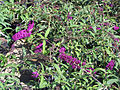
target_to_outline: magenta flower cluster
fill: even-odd
[[[112,27],[115,29],[113,30],[118,30],[120,28],[116,26]]]
[[[99,7],[101,12],[102,10],[103,12],[103,8],[101,7]]]
[[[34,78],[36,78],[40,75],[36,72],[32,72],[33,75],[31,76]]]
[[[69,19],[72,20],[72,18],[68,12],[67,20],[69,21]]]
[[[65,54],[65,50],[67,50],[63,47],[59,49],[59,54],[60,52],[59,57],[60,59],[65,61],[71,65],[73,69],[81,69],[79,64],[82,62],[80,60],[76,60],[78,59],[76,58]],[[91,68],[87,68],[86,71],[89,72],[91,72],[88,70],[92,70],[93,72],[94,69],[90,67]],[[86,62],[84,62],[83,61],[82,66],[86,65]],[[96,72],[93,73],[96,74]]]
[[[32,30],[34,26],[34,21],[31,22],[30,20],[28,27],[28,29],[26,31],[25,29],[20,31],[12,36],[12,39],[16,41],[17,40],[27,37],[30,37]]]
[[[80,69],[80,68],[79,64],[82,62],[79,60],[76,59],[78,58],[74,58],[71,56],[69,56],[65,54],[65,48],[63,47],[59,50],[60,54],[59,57],[60,59],[65,61],[71,65],[73,69],[77,69],[76,68]]]
[[[119,44],[120,42],[119,43],[120,39],[118,38],[113,39],[118,42]]]
[[[98,30],[101,30],[101,28],[99,27],[95,28]],[[89,29],[93,29],[92,25],[91,27],[90,25]]]
[[[46,5],[43,4],[39,6],[41,7],[39,8],[42,8]]]
[[[90,67],[89,69],[88,67],[86,71],[89,72],[91,72],[89,70],[95,71],[94,70],[94,69]],[[96,74],[96,72],[93,73]]]
[[[111,71],[113,69],[115,62],[116,61],[112,60],[107,64],[106,68],[108,69],[108,67]]]
[[[118,30],[120,28],[116,26],[113,27],[114,30]],[[107,22],[103,24],[106,26],[110,24]],[[95,28],[98,30],[101,30],[101,28],[99,27]],[[89,29],[93,29],[92,25],[91,27],[90,25]],[[101,23],[100,26],[102,25]]]
[[[86,71],[89,72],[91,72],[89,70],[95,71],[94,70],[94,69],[90,67],[91,68],[87,68]],[[86,64],[85,60],[82,64],[82,66],[86,65]],[[96,72],[93,73],[96,74]]]
[[[60,55],[59,56],[60,59],[65,61],[71,65],[73,69],[77,69],[76,68],[80,69],[80,68],[79,64],[82,62],[79,60],[76,59],[78,58],[73,58],[73,57],[65,54],[65,50],[66,50],[63,46],[60,50],[59,48]]]
[[[36,51],[35,49],[34,53],[38,53],[42,52],[42,48],[41,48],[43,45],[43,43],[39,44],[36,48],[35,46]]]
[[[107,26],[111,24],[107,22],[106,22],[102,25]]]

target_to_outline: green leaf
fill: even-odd
[[[45,50],[46,42],[47,41],[43,40],[43,54],[47,53],[46,52]]]
[[[18,68],[16,67],[18,67],[17,64],[13,63],[9,64],[8,63],[5,67],[5,68],[10,67]]]
[[[94,33],[90,32],[92,31],[87,31],[94,37],[95,37]]]
[[[93,26],[93,28],[96,34],[96,26]]]
[[[10,1],[13,5],[14,1],[14,0],[10,0]]]
[[[47,82],[44,80],[44,76],[43,75],[39,78],[41,78],[40,81],[39,87],[42,88],[46,87],[47,86]]]
[[[1,30],[4,31],[8,29],[13,29],[9,27],[7,27]]]
[[[113,28],[114,27],[109,27],[107,30],[107,32],[110,32]]]
[[[111,53],[109,49],[108,48],[104,49],[106,50],[107,54],[111,56]]]
[[[116,23],[116,22],[115,18],[111,18],[110,20],[115,23]]]
[[[93,73],[99,71],[104,71],[102,72],[106,73],[105,69],[101,68],[98,68],[94,70]]]
[[[0,88],[3,90],[5,90],[5,88],[2,82],[0,80]]]
[[[58,65],[53,63],[53,65],[56,69],[58,73],[61,77],[62,79],[66,80],[66,79],[63,75]]]
[[[25,15],[28,20],[29,16],[27,12]]]
[[[29,36],[27,41],[32,42],[32,40],[34,36],[35,35],[30,35],[30,38]]]
[[[95,51],[92,52],[92,53],[95,59],[96,58],[97,58]]]
[[[6,24],[5,23],[0,21],[0,25],[1,24],[6,27]]]
[[[0,54],[0,63],[1,61],[0,66],[4,66],[5,64],[6,62],[7,64],[7,60],[6,57],[2,54]]]
[[[45,34],[45,37],[46,39],[48,35],[51,29],[52,28],[48,28]]]
[[[70,25],[70,27],[73,27],[71,28],[76,27],[80,27],[80,25]]]
[[[111,79],[107,81],[107,84],[110,85],[114,83],[119,81],[119,79]]]
[[[22,46],[23,56],[23,57],[26,56],[26,52],[25,47]]]
[[[12,73],[0,73],[0,77],[5,77],[3,76],[9,75],[14,76],[14,74]]]
[[[40,63],[41,65],[42,70],[42,74],[44,74],[45,73],[44,68],[42,63]]]
[[[61,83],[63,83],[70,87],[71,86],[70,83],[66,82],[68,81],[62,80],[61,79]]]
[[[12,71],[12,73],[15,73],[15,69],[16,70],[13,66]]]
[[[45,37],[39,33],[36,34],[39,36],[43,39],[45,39]]]

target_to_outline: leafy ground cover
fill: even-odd
[[[116,90],[120,89],[120,22],[120,0],[41,0],[32,0],[28,1],[24,0],[4,0],[0,2],[0,63],[0,89],[5,90],[41,90]]]

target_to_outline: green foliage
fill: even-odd
[[[41,89],[45,88],[52,89],[60,88],[62,90],[82,90],[86,89],[91,90],[96,89],[94,90],[103,89],[118,89],[120,86],[120,74],[119,70],[120,66],[120,41],[115,41],[116,37],[120,40],[119,31],[120,29],[116,30],[112,27],[116,26],[120,27],[119,22],[119,10],[120,6],[117,2],[117,0],[115,0],[112,2],[109,0],[69,0],[50,0],[46,1],[46,0],[41,1],[35,0],[37,3],[28,7],[29,2],[25,2],[21,4],[15,4],[14,0],[10,0],[8,1],[4,1],[4,4],[0,4],[0,31],[8,36],[7,41],[13,41],[11,37],[17,32],[21,30],[27,29],[27,25],[30,20],[34,20],[35,25],[34,26],[30,37],[24,38],[27,42],[23,42],[27,45],[27,47],[23,46],[21,48],[23,52],[23,57],[26,57],[27,53],[32,54],[33,57],[20,60],[21,62],[18,64],[5,64],[8,62],[7,59],[12,60],[11,57],[7,57],[0,53],[0,89],[6,90],[7,89],[13,89],[17,88],[22,89],[20,77],[16,77],[15,73],[17,72],[21,75],[20,71],[26,69],[31,69],[34,73],[36,70],[39,75],[37,78],[30,79],[28,83],[24,83],[34,89]],[[76,58],[82,62],[79,64],[80,69],[73,69],[71,65],[64,61],[59,58],[59,50],[62,46],[66,49],[65,54]],[[39,43],[43,43],[42,52],[37,54],[33,53],[35,48]],[[106,66],[111,60],[115,60],[115,64],[112,70],[106,68]],[[12,72],[10,73],[3,73],[4,69],[8,69],[6,68],[11,68]],[[95,70],[89,70],[87,73],[88,68],[92,68]],[[1,82],[2,78],[4,78],[5,83]],[[86,65],[83,65],[83,62],[86,62]],[[111,3],[114,7],[110,6]],[[22,25],[16,25],[20,23]],[[109,25],[104,25],[107,23]],[[18,60],[15,57],[14,59]]]
[[[7,58],[2,54],[0,54],[0,67],[3,67],[7,62]]]

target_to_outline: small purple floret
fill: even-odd
[[[34,53],[41,53],[42,51],[41,47],[40,49],[35,50]]]
[[[72,20],[72,18],[68,12],[68,14],[67,18],[69,22],[69,19]]]
[[[93,29],[92,25],[91,27],[90,25],[89,29]]]
[[[99,27],[95,28],[98,30],[101,30],[101,28]]]
[[[88,68],[86,69],[90,69],[85,71],[90,72],[89,70],[91,69],[93,72],[94,70],[94,69],[90,67],[91,68]],[[96,74],[96,72],[93,73]]]
[[[16,41],[17,40],[27,37],[30,37],[31,32],[29,32],[28,34],[26,30],[22,30],[12,36],[12,39]]]
[[[65,48],[63,47],[58,51],[60,52],[59,57],[61,60],[65,61],[71,65],[73,69],[80,68],[79,65],[81,62],[80,60],[77,60],[77,58],[73,58],[72,56],[69,56],[65,54]]]
[[[36,72],[32,72],[33,76],[32,74],[32,77],[36,78],[40,75]]]
[[[120,41],[120,39],[118,38],[113,39],[118,42]]]
[[[39,44],[36,48],[35,46],[35,49],[41,48],[43,45],[43,43]]]
[[[107,64],[106,68],[108,69],[108,67],[111,71],[113,69],[115,62],[116,61],[112,60]]]
[[[110,7],[113,7],[113,4],[109,4]]]
[[[84,62],[83,61],[82,66],[86,65],[86,62]]]
[[[12,39],[16,41],[17,40],[27,37],[30,37],[32,31],[29,30],[32,30],[34,25],[34,21],[32,21],[32,24],[30,20],[27,31],[26,29],[20,31],[12,36]]]
[[[115,29],[113,30],[118,30],[120,28],[116,26],[112,27]]]
[[[61,53],[64,53],[66,49],[63,47],[59,49],[60,54]]]

